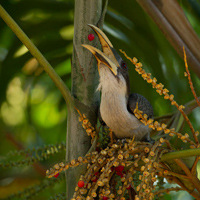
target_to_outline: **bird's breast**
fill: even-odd
[[[102,93],[100,108],[101,115],[103,120],[109,128],[113,129],[112,130],[115,134],[117,138],[122,138],[133,137],[135,134],[136,140],[140,140],[148,131],[148,127],[147,127],[140,122],[134,115],[128,112],[127,107],[127,101],[125,97],[126,96],[120,96],[119,94],[107,93]]]

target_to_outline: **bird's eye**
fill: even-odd
[[[125,70],[127,68],[127,64],[123,61],[121,65]]]

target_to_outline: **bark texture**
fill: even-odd
[[[98,46],[98,41],[97,37],[92,41],[88,41],[88,34],[93,33],[92,29],[86,24],[92,24],[97,25],[101,17],[102,9],[102,0],[76,0],[75,3],[74,35],[73,43],[73,47],[72,72],[72,87],[71,89],[74,100],[68,107],[67,135],[66,142],[67,148],[66,159],[68,163],[73,159],[75,159],[86,154],[89,149],[91,145],[90,138],[86,133],[81,124],[78,120],[78,114],[74,108],[75,107],[79,109],[82,114],[84,113],[93,125],[97,124],[96,123],[97,109],[99,104],[100,98],[99,92],[95,92],[98,84],[98,71],[95,59],[91,53],[81,46],[81,44],[89,44],[93,46]],[[75,187],[78,181],[81,174],[84,174],[85,166],[73,169],[69,169],[66,173],[67,185],[67,199],[71,199],[73,195]]]

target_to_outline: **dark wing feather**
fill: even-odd
[[[143,96],[139,94],[135,93],[133,93],[129,95],[128,102],[128,107],[129,113],[130,111],[133,115],[134,114],[134,110],[136,107],[137,101],[138,103],[138,109],[144,112],[143,113],[143,114],[147,114],[148,116],[148,118],[153,118],[153,108],[149,101]]]

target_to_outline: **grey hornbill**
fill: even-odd
[[[139,121],[134,115],[134,110],[136,107],[136,103],[138,103],[138,109],[143,111],[143,113],[147,114],[149,118],[153,118],[153,109],[151,105],[147,99],[141,95],[136,93],[130,94],[130,90],[128,68],[126,63],[122,59],[113,47],[110,41],[104,33],[100,29],[93,25],[89,25],[97,34],[101,44],[103,52],[96,48],[92,46],[84,44],[85,45],[81,45],[86,48],[94,55],[96,59],[98,64],[98,68],[100,79],[98,88],[101,92],[100,114],[103,120],[106,124],[114,133],[117,138],[132,138],[134,135],[136,140],[150,141],[150,129]]]

